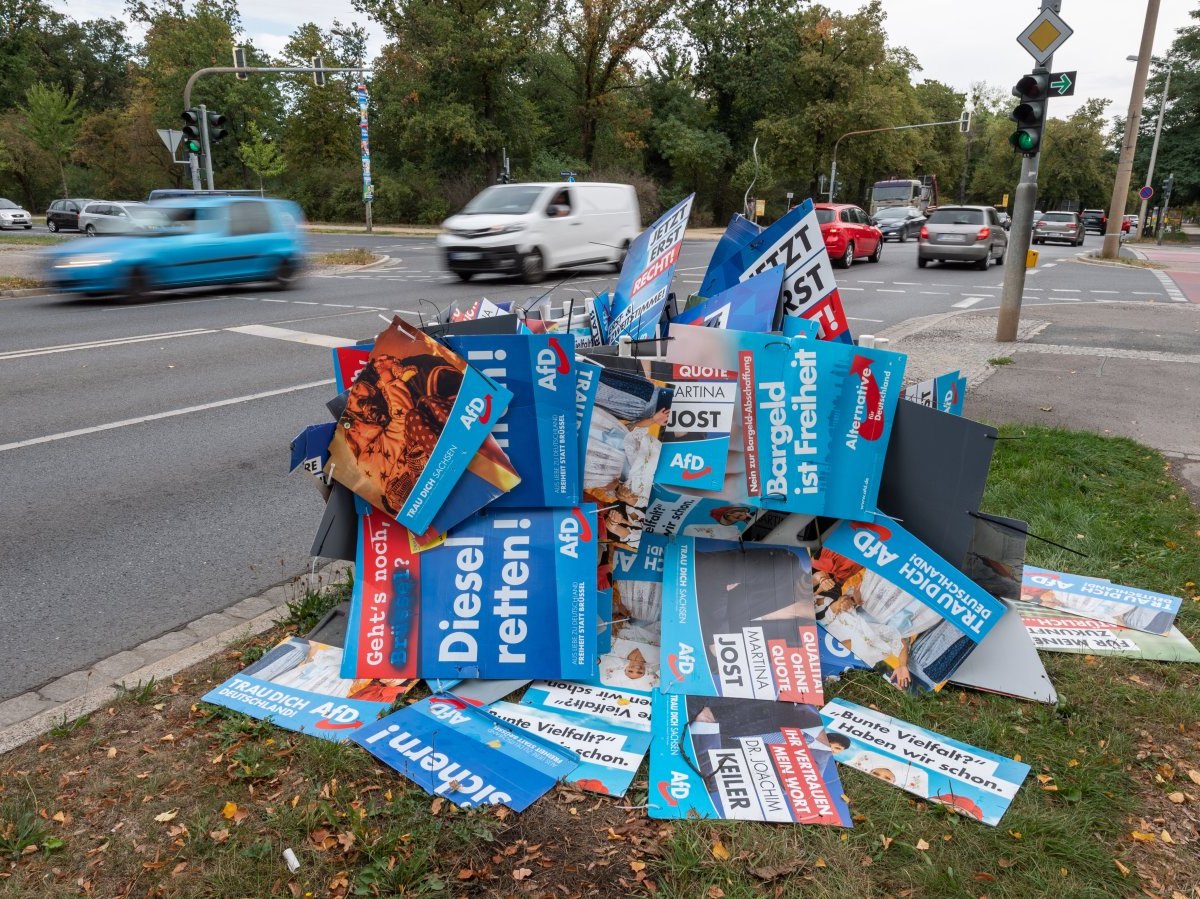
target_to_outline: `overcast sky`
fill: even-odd
[[[889,43],[912,50],[923,68],[919,77],[933,78],[965,92],[972,82],[982,81],[1007,90],[1033,63],[1015,39],[1040,10],[1040,0],[883,0]],[[1108,115],[1126,114],[1135,64],[1125,58],[1138,52],[1146,5],[1144,0],[1062,0],[1061,17],[1075,32],[1055,57],[1055,71],[1078,70],[1076,96],[1055,101],[1051,114],[1064,117],[1091,96],[1111,99]],[[241,0],[240,8],[247,37],[269,53],[279,51],[296,26],[309,20],[327,28],[335,17],[346,23],[357,20],[368,27],[370,53],[376,53],[384,41],[380,28],[354,12],[349,0]],[[1162,0],[1153,46],[1156,56],[1166,53],[1178,28],[1197,23],[1187,12],[1200,8],[1200,0]],[[79,20],[99,16],[124,18],[121,0],[54,0],[51,4]],[[850,13],[863,5],[861,0],[825,0],[827,8]]]

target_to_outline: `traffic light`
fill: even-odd
[[[247,65],[245,48],[240,46],[233,47],[233,67],[240,69],[245,69]],[[249,80],[249,74],[245,72],[236,72],[235,77],[239,80]]]
[[[198,109],[189,109],[180,114],[184,124],[182,131],[183,135],[183,144],[189,153],[199,155],[202,149],[201,136],[201,117]]]
[[[319,56],[311,58],[310,63],[311,67],[316,70],[313,73],[313,80],[315,85],[319,87],[325,86],[327,77],[323,65],[323,58]]]
[[[1017,123],[1017,130],[1010,135],[1009,141],[1015,151],[1024,156],[1034,157],[1039,151],[1046,118],[1049,72],[1040,68],[1019,80],[1012,90],[1012,94],[1021,100],[1009,116]]]
[[[1169,197],[1173,191],[1174,183],[1174,177],[1172,173],[1163,183],[1163,192],[1165,197]]]
[[[970,131],[971,117],[973,113],[969,110],[965,109],[961,112],[959,124],[961,133],[966,133]]]
[[[227,121],[225,116],[216,112],[207,112],[208,136],[210,144],[219,141],[228,135],[228,130],[224,127]]]

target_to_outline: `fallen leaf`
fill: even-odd
[[[725,895],[724,891],[719,887],[714,885],[707,890],[708,899],[724,899]]]
[[[1178,804],[1183,804],[1185,801],[1185,795],[1181,792],[1176,791],[1168,794],[1167,798],[1173,803]]]
[[[171,821],[177,816],[180,809],[177,808],[161,813],[153,818],[156,822],[163,823]]]
[[[637,872],[643,871],[647,866],[645,862],[635,860],[635,861],[630,862],[630,867],[632,871]]]
[[[1043,774],[1038,774],[1037,778],[1040,783],[1045,784],[1050,782],[1054,779],[1052,776]]]
[[[457,876],[459,881],[464,881],[472,879],[475,875],[475,873],[472,869],[466,868],[459,871]]]
[[[1175,842],[1167,830],[1163,829],[1158,837],[1166,844],[1173,845]]]
[[[730,859],[731,855],[727,847],[719,840],[713,843],[711,850],[712,855],[719,860],[726,861]]]
[[[106,752],[106,757],[111,759],[112,758],[116,758],[118,754],[118,751],[116,747],[109,747]]]
[[[929,843],[923,839],[919,839],[915,846],[918,851],[925,851],[929,849]]]
[[[337,843],[342,847],[343,852],[348,853],[352,850],[355,842],[355,835],[351,832],[348,831],[337,834]]]
[[[172,871],[172,876],[176,876],[186,870],[188,866],[188,862],[184,861],[177,864]]]
[[[221,844],[227,841],[230,835],[230,831],[228,829],[222,828],[221,829],[210,831],[209,835],[216,843]]]
[[[824,859],[819,856],[814,863],[814,867],[819,868],[823,868],[828,867]]]
[[[1156,841],[1156,837],[1154,834],[1136,830],[1131,832],[1131,836],[1133,840],[1141,842],[1146,842],[1148,843]]]
[[[66,825],[71,823],[72,817],[70,814],[63,811],[58,811],[52,818],[53,821]]]
[[[439,815],[446,802],[445,798],[439,797],[433,800],[430,809],[430,813],[435,816]]]
[[[1008,832],[1011,837],[1016,840],[1022,839],[1022,833],[1018,831],[1009,830]]]
[[[1068,761],[1068,767],[1075,767],[1080,764],[1078,759],[1073,758]]]
[[[1189,769],[1188,774],[1189,777],[1195,784],[1200,785],[1200,771],[1193,769]]]
[[[512,873],[513,880],[520,881],[528,877],[534,872],[529,868],[517,868]]]
[[[894,841],[893,838],[886,836],[881,836],[881,841],[884,849],[887,850]]]
[[[974,879],[978,881],[982,881],[995,882],[997,879],[995,875],[985,872],[975,872]]]
[[[1012,866],[1015,863],[1011,860],[1003,857],[997,860],[998,866],[1006,869]]]
[[[1048,406],[1042,406],[1044,407],[1040,407],[1041,411],[1046,412],[1052,411],[1054,407]]]
[[[798,859],[778,865],[750,869],[752,874],[762,880],[766,881],[770,881],[782,876],[789,874],[797,870],[803,866],[803,861]]]
[[[1115,865],[1122,876],[1128,876],[1131,870],[1119,860],[1114,859]]]
[[[222,816],[227,820],[232,820],[238,811],[238,807],[236,803],[231,801],[229,801],[224,804],[222,811]]]

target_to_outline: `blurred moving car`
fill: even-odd
[[[95,243],[75,241],[49,248],[43,255],[46,281],[57,290],[95,295],[117,293],[136,299],[156,290],[199,285],[270,281],[282,290],[294,285],[302,271],[304,254],[303,218],[299,205],[285,200],[211,197],[168,201],[149,207],[165,223],[157,229]]]
[[[815,204],[815,212],[828,253],[834,264],[842,268],[850,268],[855,258],[865,258],[872,263],[880,261],[884,240],[882,231],[873,225],[865,212],[859,207],[848,204],[827,204]]]
[[[629,245],[642,230],[638,200],[632,185],[592,182],[543,182],[493,185],[480,192],[460,212],[444,221],[436,243],[444,252],[447,268],[464,282],[479,273],[494,273],[518,276],[526,283],[538,283],[549,270],[604,263],[615,265],[619,269]]]
[[[1000,223],[997,211],[991,206],[942,206],[930,214],[920,233],[917,266],[924,269],[930,261],[972,261],[980,270],[986,270],[992,262],[1003,263],[1007,247],[1008,238]]]
[[[0,229],[7,228],[23,228],[27,230],[32,229],[32,218],[29,212],[20,206],[5,198],[0,198]]]
[[[1032,238],[1033,244],[1041,244],[1050,241],[1063,242],[1076,246],[1083,245],[1085,238],[1085,229],[1078,213],[1067,211],[1045,212],[1034,223]]]
[[[880,209],[873,219],[873,224],[879,228],[882,233],[884,240],[895,239],[901,242],[905,242],[911,237],[916,238],[927,217],[916,207],[892,207]]]
[[[1096,209],[1085,209],[1082,213],[1082,221],[1085,231],[1093,231],[1099,234],[1104,234],[1106,230],[1107,220],[1107,215],[1104,210]]]
[[[86,236],[93,237],[104,235],[125,235],[154,230],[165,225],[166,221],[160,211],[141,202],[93,201],[83,207],[78,216],[78,227]]]
[[[1138,215],[1124,215],[1123,218],[1121,230],[1123,235],[1127,235],[1130,233],[1136,233],[1138,222]]]
[[[71,199],[61,199],[53,201],[48,208],[46,215],[46,222],[48,230],[52,232],[57,232],[61,230],[81,230],[79,220],[80,213],[87,204],[94,202],[90,199],[75,198]]]
[[[997,214],[1003,228],[1007,231],[1011,229],[1011,216],[1006,212],[1001,210],[997,210]]]

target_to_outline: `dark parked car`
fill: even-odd
[[[1095,209],[1085,209],[1082,213],[1082,223],[1086,233],[1088,231],[1093,231],[1100,234],[1104,234],[1106,230],[1107,220],[1107,215],[1103,210]]]
[[[891,207],[881,209],[877,212],[874,218],[874,223],[882,232],[884,240],[895,239],[901,242],[906,242],[910,237],[915,238],[919,236],[920,229],[927,219],[917,207]]]
[[[51,203],[46,214],[48,231],[57,232],[61,230],[81,230],[79,222],[79,214],[87,204],[94,201],[87,199],[75,198],[55,200]]]
[[[1041,217],[1035,220],[1032,238],[1033,244],[1041,244],[1050,241],[1064,242],[1076,246],[1083,245],[1085,238],[1085,230],[1078,213],[1066,211],[1044,212]]]

